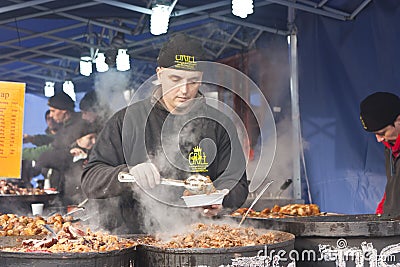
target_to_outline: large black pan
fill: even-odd
[[[16,252],[0,251],[0,266],[3,267],[9,266],[30,267],[73,267],[77,266],[82,267],[130,267],[134,266],[134,262],[136,255],[136,247],[131,247],[118,250],[102,252],[60,253],[30,252]],[[44,236],[7,236],[5,237],[0,237],[0,247],[11,247],[20,245],[23,239],[35,238],[40,240]],[[144,236],[145,235],[126,235],[121,237],[135,240]]]
[[[135,257],[135,247],[119,250],[106,252],[102,252],[94,253],[96,252],[84,253],[38,253],[32,252],[28,253],[22,252],[10,252],[0,251],[0,266],[4,267],[8,266],[31,267],[49,267],[60,266],[77,267],[75,266],[84,267],[112,267],[116,266],[121,267],[128,267],[133,266]]]
[[[223,248],[163,248],[150,245],[137,245],[137,255],[135,263],[135,267],[151,267],[155,266],[159,267],[182,266],[188,267],[203,266],[231,266],[233,260],[237,258],[249,258],[258,256],[260,253],[265,256],[266,251],[269,257],[268,253],[273,251],[282,253],[284,251],[286,255],[292,250],[294,249],[294,244],[295,236],[289,233],[278,231],[266,231],[269,232],[273,232],[282,241],[277,243],[261,245]],[[282,260],[279,266],[287,266],[289,262],[285,260]],[[238,267],[243,265],[234,265]]]
[[[249,217],[245,219],[245,224],[260,228],[277,230],[289,232],[297,236],[381,236],[400,236],[400,219],[386,216],[380,216],[373,214],[362,214],[360,215],[346,215],[308,216],[292,216],[285,218],[259,218]],[[228,216],[239,220],[242,218],[238,216]]]
[[[373,214],[364,214],[360,215],[342,215],[320,216],[277,218],[247,218],[243,225],[251,225],[255,227],[285,231],[295,234],[295,249],[301,256],[314,251],[315,255],[318,260],[307,258],[301,258],[296,262],[296,266],[301,267],[328,267],[335,266],[335,262],[330,259],[328,260],[321,256],[321,249],[326,246],[333,248],[337,251],[344,251],[351,248],[357,249],[361,249],[362,244],[372,245],[379,255],[383,250],[389,246],[400,243],[400,219],[395,217],[381,216]],[[345,258],[345,266],[355,267],[354,257]],[[395,254],[389,256],[395,256],[397,263],[400,256]],[[365,266],[371,266],[365,258]],[[242,217],[233,217],[239,221]],[[396,251],[392,253],[400,254]],[[390,259],[387,263],[392,263]]]

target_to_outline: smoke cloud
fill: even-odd
[[[252,63],[249,69],[267,100],[273,112],[273,115],[276,126],[276,150],[271,168],[269,172],[261,171],[259,175],[263,174],[265,178],[264,185],[271,180],[275,180],[262,197],[277,198],[281,185],[288,179],[293,179],[293,156],[299,152],[293,150],[293,141],[291,105],[290,78],[290,72],[288,56],[288,47],[285,37],[265,37],[270,39],[262,43],[266,46],[262,49],[258,49],[258,52],[248,60]],[[255,163],[260,156],[260,151],[271,151],[273,147],[269,139],[272,122],[264,121],[259,122],[261,134],[266,142],[262,144],[259,138],[255,148],[255,157],[254,161],[249,162],[248,170],[251,174],[256,168]],[[293,198],[293,183],[287,190],[282,193],[281,198]],[[263,187],[261,185],[255,193],[257,194]],[[260,111],[256,107],[253,109],[256,113]]]
[[[95,88],[96,92],[101,104],[105,104],[109,106],[113,112],[117,111],[126,106],[128,102],[124,94],[126,90],[133,90],[130,83],[131,79],[131,72],[121,72],[114,69],[110,69],[109,71],[102,73],[97,73],[95,79]]]

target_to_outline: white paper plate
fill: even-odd
[[[197,207],[208,206],[216,204],[222,204],[224,197],[229,193],[229,189],[224,189],[222,190],[217,190],[217,192],[209,194],[203,194],[186,196],[182,196],[183,201],[184,200],[187,207]]]

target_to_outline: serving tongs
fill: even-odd
[[[258,195],[253,201],[247,211],[242,217],[241,221],[240,221],[238,226],[240,227],[244,221],[247,217],[249,213],[253,207],[261,197],[263,194],[274,181],[275,180],[270,180],[272,181],[268,182]]]
[[[57,235],[53,228],[49,225],[47,224],[43,224],[42,226],[50,233],[52,237],[57,238]]]
[[[216,190],[211,180],[208,178],[199,174],[195,174],[184,180],[179,180],[167,178],[161,178],[161,184],[166,185],[182,187],[185,187],[190,193],[198,195],[199,194],[209,194],[215,192]],[[137,181],[134,176],[126,172],[120,172],[118,175],[119,182],[132,182],[136,183]]]

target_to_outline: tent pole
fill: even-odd
[[[290,81],[291,101],[292,135],[292,149],[293,161],[292,159],[293,167],[293,195],[295,199],[301,199],[301,188],[300,165],[300,121],[299,104],[298,81],[298,74],[297,39],[297,32],[296,27],[294,23],[295,15],[295,9],[289,6],[288,11],[288,26],[290,34],[288,37],[290,68]]]

